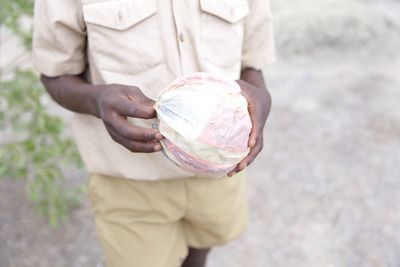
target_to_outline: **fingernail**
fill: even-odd
[[[155,151],[157,151],[161,150],[161,145],[155,145],[154,148]]]
[[[156,132],[155,137],[157,140],[162,140],[163,139],[163,135],[162,137],[161,133],[157,133]]]

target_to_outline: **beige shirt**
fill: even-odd
[[[35,0],[35,9],[33,44],[33,62],[36,69],[41,73],[48,76],[72,75],[86,72],[88,80],[94,84],[102,84],[117,83],[137,86],[150,98],[156,99],[157,92],[177,77],[188,73],[200,71],[225,74],[234,79],[239,79],[241,69],[248,67],[259,69],[272,62],[275,57],[269,0]],[[148,154],[144,153],[132,153],[111,139],[101,120],[89,115],[75,114],[72,124],[77,144],[82,157],[89,171],[114,176],[143,180],[153,180],[193,176],[181,170],[171,162],[160,152]],[[150,128],[151,121],[132,119],[133,123]]]

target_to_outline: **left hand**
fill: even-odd
[[[241,162],[237,164],[236,168],[229,172],[228,175],[230,177],[241,171],[246,167],[250,165],[263,148],[263,129],[265,124],[268,117],[271,106],[271,97],[268,91],[264,88],[260,88],[250,83],[243,80],[238,80],[237,83],[241,86],[242,93],[247,100],[249,105],[248,109],[252,123],[252,128],[249,137],[249,141],[248,145],[250,148],[250,152]]]

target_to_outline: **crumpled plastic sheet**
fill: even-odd
[[[223,176],[233,169],[249,152],[248,140],[252,125],[248,111],[248,104],[241,92],[240,86],[234,81],[218,75],[207,73],[193,73],[177,79],[159,93],[155,108],[157,112],[159,130],[165,137],[162,143],[166,156],[184,170],[203,176]]]

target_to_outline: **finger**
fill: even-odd
[[[152,99],[151,99],[145,95],[143,93],[143,98],[141,99],[141,103],[147,106],[153,107],[154,106],[156,102]]]
[[[235,175],[242,170],[239,168],[239,166],[242,161],[236,165],[235,168],[228,173],[228,176],[231,177]]]
[[[149,153],[160,151],[162,148],[161,144],[157,141],[142,142],[132,141],[123,137],[114,130],[112,129],[107,129],[112,139],[132,152],[136,152]]]
[[[250,152],[238,165],[239,170],[241,170],[250,165],[262,150],[263,147],[262,144],[258,144],[252,148]]]
[[[117,105],[114,106],[114,109],[121,115],[131,117],[147,119],[154,118],[156,117],[156,112],[154,108],[154,107],[146,105],[141,104],[138,102],[125,99],[119,101]]]
[[[126,147],[131,151],[134,152],[150,153],[157,152],[163,149],[160,143],[156,141],[152,141],[144,143],[144,142],[129,141]]]
[[[120,135],[129,140],[134,141],[138,141],[143,142],[155,140],[161,140],[164,138],[161,134],[157,129],[149,128],[145,128],[133,125],[125,118],[118,114],[114,113],[107,116],[104,121],[107,126],[111,128]]]
[[[256,116],[256,112],[253,103],[252,105],[251,99],[248,99],[248,109],[252,125],[252,129],[251,129],[248,142],[248,146],[251,148],[255,146],[259,131],[259,124]]]
[[[257,156],[262,150],[263,146],[262,143],[263,142],[259,143],[251,149],[248,155],[240,162],[236,165],[235,169],[234,169],[228,173],[229,178],[230,177],[241,171],[251,164]]]
[[[227,174],[229,178],[230,177],[231,177],[235,175],[242,170],[239,169],[239,164],[237,164],[235,168]]]

